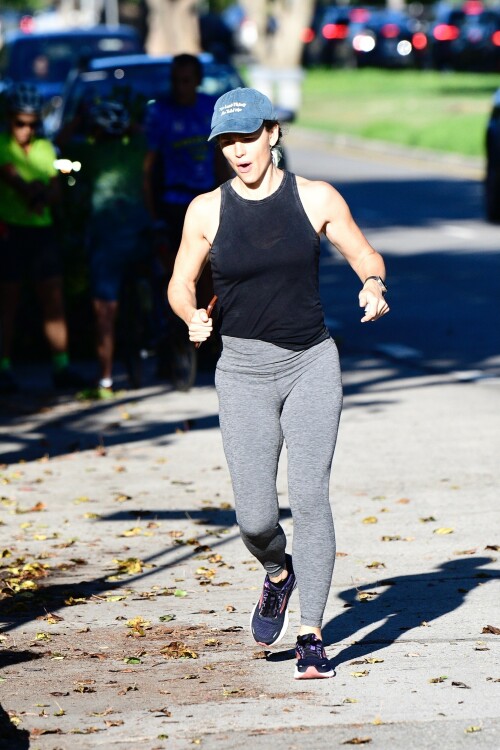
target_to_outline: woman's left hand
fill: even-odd
[[[383,295],[381,290],[373,290],[370,288],[363,288],[359,294],[359,306],[364,309],[364,315],[361,319],[361,323],[368,322],[374,322],[384,315],[388,313],[390,309]]]

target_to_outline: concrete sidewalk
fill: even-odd
[[[230,483],[217,424],[217,398],[210,380],[184,395],[156,385],[102,402],[16,398],[5,403],[0,438],[6,461],[1,470],[0,530],[4,581],[0,617],[3,622],[0,703],[16,728],[7,738],[5,712],[0,717],[0,747],[57,750],[105,748],[242,748],[328,748],[365,743],[374,748],[500,748],[499,486],[498,378],[465,383],[451,376],[421,374],[389,360],[367,357],[342,359],[346,397],[331,486],[338,541],[338,559],[325,620],[325,641],[337,675],[329,681],[293,681],[293,648],[298,620],[298,598],[292,599],[291,626],[285,639],[271,652],[265,652],[250,639],[248,620],[262,583],[262,574],[238,538]],[[285,531],[292,539],[292,526],[287,499],[284,455],[278,479]]]

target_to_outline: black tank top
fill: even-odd
[[[285,171],[281,184],[273,194],[261,200],[248,200],[236,193],[229,181],[221,186],[220,223],[210,252],[214,289],[218,297],[218,309],[221,335],[266,341],[287,349],[298,350],[306,349],[328,338],[319,291],[319,237],[307,216],[299,197],[295,175]]]

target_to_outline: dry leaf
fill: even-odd
[[[429,683],[433,684],[437,683],[441,683],[448,679],[448,677],[443,675],[438,677],[429,679]]]
[[[361,745],[370,743],[372,741],[371,737],[355,737],[342,743],[343,744]]]
[[[369,670],[365,670],[361,671],[353,672],[350,673],[352,677],[358,678],[365,677],[369,675]]]
[[[193,650],[187,647],[183,642],[178,641],[174,641],[169,644],[163,647],[160,652],[164,657],[168,659],[172,658],[173,659],[190,658],[194,659],[198,658],[198,654]]]
[[[362,521],[362,523],[367,524],[373,524],[378,523],[378,518],[374,516],[368,516],[370,517],[365,517]]]
[[[467,733],[472,733],[482,731],[482,727],[478,726],[471,725],[464,730],[466,734]]]
[[[382,562],[377,561],[373,561],[372,563],[366,565],[367,568],[371,569],[384,568],[386,567],[384,563]]]
[[[434,530],[433,532],[434,534],[443,535],[454,533],[454,529],[453,528],[445,527],[441,527],[439,528]]]
[[[490,625],[488,625],[484,627],[483,626],[482,633],[487,633],[496,635],[500,635],[500,628]]]

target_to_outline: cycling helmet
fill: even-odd
[[[42,109],[42,98],[36,86],[30,83],[20,83],[12,86],[9,90],[7,96],[8,107],[11,112],[39,115]]]
[[[128,112],[124,105],[115,101],[103,101],[91,109],[90,117],[92,124],[99,126],[108,134],[113,135],[123,135],[130,125],[130,117]]]

